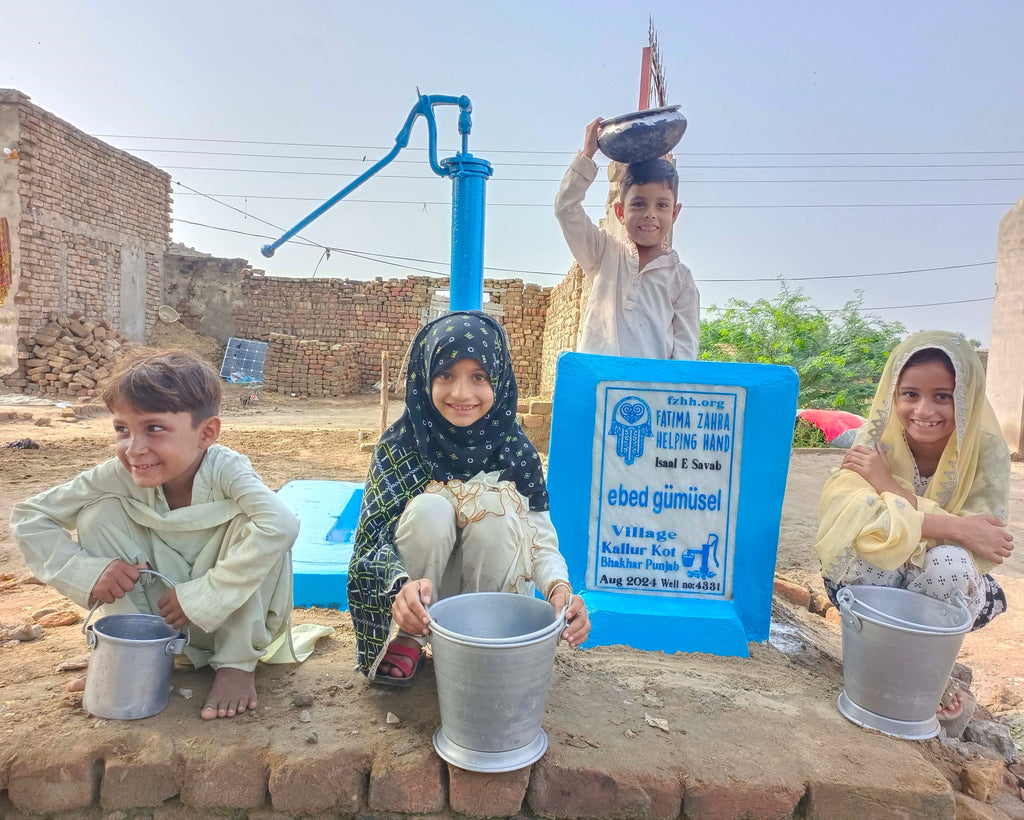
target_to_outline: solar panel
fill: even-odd
[[[268,343],[260,341],[240,339],[232,337],[228,339],[220,372],[220,376],[233,383],[262,382],[264,366]]]

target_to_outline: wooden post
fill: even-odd
[[[380,436],[384,436],[383,435],[388,423],[389,385],[389,356],[387,351],[382,351],[381,362],[381,382],[380,405],[381,410],[380,419]]]

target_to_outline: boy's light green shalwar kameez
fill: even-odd
[[[291,548],[299,531],[295,516],[255,473],[248,458],[221,445],[210,446],[194,478],[191,505],[170,510],[162,488],[139,488],[117,458],[111,459],[65,483],[16,505],[12,514],[12,532],[31,571],[41,580],[83,607],[92,606],[91,591],[108,563],[117,558],[133,563],[144,563],[175,581],[179,603],[192,625],[188,655],[195,664],[253,670],[257,662],[296,662],[289,635],[292,606]],[[168,591],[162,581],[145,574],[141,583],[115,604],[104,607],[103,614],[128,611],[157,612],[157,601]],[[68,532],[77,529],[78,542]]]

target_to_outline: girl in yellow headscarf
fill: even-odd
[[[846,585],[865,584],[898,587],[950,601],[958,589],[963,595],[977,630],[1006,608],[1005,594],[988,571],[1011,555],[1014,540],[1006,528],[1010,472],[1009,453],[986,395],[984,371],[976,352],[961,334],[930,330],[910,336],[891,353],[865,422],[837,472],[826,481],[819,504],[819,527],[816,546],[827,592],[835,604],[837,591]]]

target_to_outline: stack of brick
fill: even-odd
[[[94,321],[86,320],[80,311],[69,316],[54,314],[51,321],[29,338],[28,342],[19,353],[19,370],[4,380],[7,386],[30,394],[75,396],[90,397],[96,395],[110,375],[114,364],[128,344],[128,340],[116,332],[108,320]]]
[[[272,334],[290,335],[305,340],[317,340],[330,346],[356,343],[359,354],[355,361],[359,368],[360,385],[369,385],[379,379],[381,353],[387,351],[392,362],[401,361],[420,326],[433,289],[438,285],[438,280],[427,277],[410,277],[404,280],[376,280],[366,281],[258,276],[243,273],[241,302],[235,312],[235,333],[240,337],[270,342]]]
[[[263,384],[267,390],[279,393],[319,397],[351,395],[360,391],[362,384],[357,354],[359,346],[355,343],[333,344],[320,340],[304,340],[292,335],[271,333],[264,364]]]
[[[501,319],[509,340],[510,352],[521,395],[533,395],[541,390],[541,356],[550,289],[520,280],[487,279],[484,283],[492,303],[501,304],[503,313]]]
[[[527,436],[539,452],[546,454],[549,452],[553,403],[551,397],[538,397],[519,402],[517,418]]]
[[[544,327],[540,369],[539,392],[552,392],[554,387],[558,355],[565,350],[576,351],[578,333],[590,289],[582,270],[574,261],[567,275],[549,294]]]

